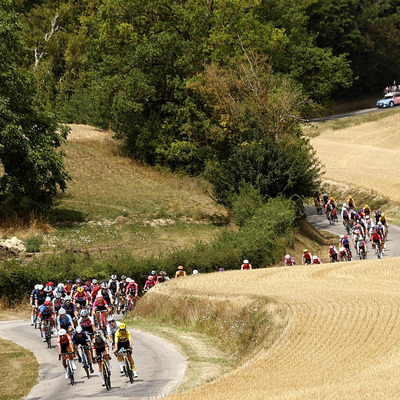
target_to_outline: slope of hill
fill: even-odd
[[[351,184],[369,190],[373,190],[396,201],[400,201],[400,141],[399,110],[389,110],[362,117],[350,117],[340,121],[321,122],[314,125],[314,129],[306,128],[304,133],[309,134],[315,132],[320,134],[312,139],[311,143],[316,150],[319,158],[326,167],[325,178],[331,180],[345,184]]]
[[[398,379],[393,379],[397,374],[400,362],[400,351],[398,345],[400,338],[400,324],[398,283],[400,279],[399,260],[394,259],[288,268],[275,268],[247,271],[232,271],[185,278],[157,287],[152,295],[154,300],[161,295],[172,300],[179,298],[183,303],[191,296],[203,300],[210,300],[251,306],[253,300],[272,299],[277,302],[275,309],[285,308],[286,319],[282,320],[282,331],[271,347],[260,345],[257,354],[237,369],[215,381],[188,392],[169,397],[173,399],[287,399],[396,399],[400,386]]]

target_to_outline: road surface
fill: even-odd
[[[164,396],[172,392],[182,381],[186,368],[186,361],[171,344],[158,337],[136,330],[130,330],[133,338],[134,350],[133,356],[139,377],[130,385],[128,378],[120,376],[119,365],[114,355],[111,361],[113,371],[111,377],[112,388],[109,392],[101,386],[101,380],[97,366],[93,366],[95,371],[88,380],[82,367],[76,360],[77,369],[75,373],[75,385],[71,386],[65,376],[61,361],[58,361],[58,351],[56,347],[56,338],[52,338],[53,348],[48,350],[47,344],[43,342],[37,330],[30,326],[28,321],[5,321],[0,323],[0,336],[5,339],[10,340],[32,351],[40,364],[39,382],[31,391],[27,398],[31,400],[38,399],[60,400],[67,399],[83,399],[87,398],[96,399],[149,399]]]
[[[346,234],[346,232],[342,222],[342,219],[340,215],[338,215],[339,223],[334,223],[334,225],[330,225],[325,215],[325,214],[319,216],[316,212],[315,207],[305,206],[306,213],[308,221],[317,229],[324,230],[337,235]],[[398,245],[400,242],[400,228],[393,225],[389,225],[388,237],[387,241],[386,248],[383,258],[400,257],[400,246]],[[370,241],[367,248],[368,250],[368,257],[373,259],[374,255],[371,250]],[[338,242],[334,243],[334,245],[337,246]]]

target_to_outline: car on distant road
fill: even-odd
[[[376,107],[381,108],[393,107],[396,105],[400,104],[400,93],[396,93],[389,93],[385,94],[384,98],[380,100],[377,101],[376,106]]]

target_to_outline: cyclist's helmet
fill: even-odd
[[[39,291],[43,291],[44,290],[44,286],[43,285],[39,285],[38,288]]]
[[[308,249],[303,249],[303,253],[309,252],[308,251]]]
[[[192,274],[195,275],[199,273],[200,272],[196,269],[194,270],[193,270]]]
[[[340,247],[339,250],[341,252],[345,251],[345,248],[344,247]]]
[[[249,264],[249,260],[245,259],[244,261],[243,259],[243,264]]]
[[[286,254],[285,257],[285,259],[289,260],[291,257],[289,254]]]
[[[60,329],[59,332],[59,336],[65,336],[67,333],[65,329]]]
[[[156,275],[156,271],[154,269],[152,272],[151,270],[151,275],[154,276]]]
[[[333,247],[333,245],[329,245],[329,248],[332,249]]]
[[[352,200],[352,196],[349,196],[349,199]]]
[[[380,222],[379,220],[378,225],[381,226],[382,224],[381,220]]]
[[[52,301],[51,297],[47,296],[45,299],[45,301],[51,302]]]
[[[318,258],[315,254],[313,257],[313,260],[316,260]]]
[[[363,207],[368,208],[369,208],[368,204],[367,204]]]
[[[81,326],[77,326],[76,331],[77,334],[81,334],[83,331],[82,327]]]
[[[90,281],[86,281],[85,284],[86,287],[90,287],[91,286],[91,282]]]
[[[126,280],[127,284],[128,283],[132,281],[130,277],[127,277]]]
[[[126,330],[126,324],[125,323],[121,323],[119,329],[122,330]]]
[[[57,299],[62,298],[62,294],[61,293],[57,291],[55,294],[55,298]]]
[[[83,281],[79,278],[78,277],[75,281],[76,284],[81,284],[82,282]]]
[[[147,279],[151,281],[153,281],[154,277],[150,275],[149,275]]]
[[[222,268],[219,268],[219,270],[220,272],[225,271],[224,268],[220,267]]]
[[[179,267],[178,265],[178,270],[183,270],[184,268],[181,264]]]
[[[347,239],[348,238],[347,235],[344,235],[344,239]]]
[[[358,237],[358,242],[363,242],[364,240],[361,236],[359,239]]]
[[[340,239],[343,239],[344,237],[343,233],[341,236],[340,234]]]
[[[108,283],[105,281],[103,281],[101,285],[102,290],[103,289],[107,289],[108,287]]]
[[[126,276],[124,275],[122,275],[121,278],[121,280],[126,280]]]
[[[78,287],[77,290],[77,292],[82,293],[84,290],[84,288],[82,287]]]
[[[97,341],[101,341],[103,340],[102,333],[100,331],[96,331],[95,333],[94,340]]]
[[[343,203],[343,207],[346,207],[347,205],[347,203]]]
[[[381,213],[381,217],[384,217],[386,215],[383,213]]]
[[[160,271],[159,275],[162,276],[166,276],[166,272],[164,271]]]
[[[88,311],[86,310],[82,310],[80,313],[81,316],[84,317],[88,316]]]
[[[103,300],[103,296],[100,294],[99,293],[96,297],[97,300]]]
[[[66,301],[64,302],[71,301],[72,300],[71,296],[65,296],[64,300]]]
[[[54,287],[54,283],[51,281],[50,281],[45,285],[48,286]]]
[[[44,304],[46,307],[51,307],[52,306],[52,302],[50,301],[45,301]]]
[[[71,279],[67,279],[66,282],[66,284],[72,284],[72,280]]]
[[[96,279],[92,279],[92,284],[98,284],[98,280]]]
[[[60,289],[64,289],[65,285],[62,283],[60,283],[56,286]]]
[[[116,280],[117,279],[117,275],[113,274],[111,276],[111,280]]]
[[[133,283],[134,285],[135,281],[134,279],[130,279],[130,283]]]
[[[58,315],[65,315],[66,314],[66,310],[65,309],[61,307],[58,312]]]
[[[330,200],[333,201],[335,199],[332,197],[330,197]]]
[[[40,285],[41,284],[36,284],[34,287],[35,290],[39,290],[38,289]]]

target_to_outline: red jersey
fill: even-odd
[[[251,270],[252,268],[252,264],[250,263],[246,263],[248,264],[242,264],[241,266],[241,270]]]

